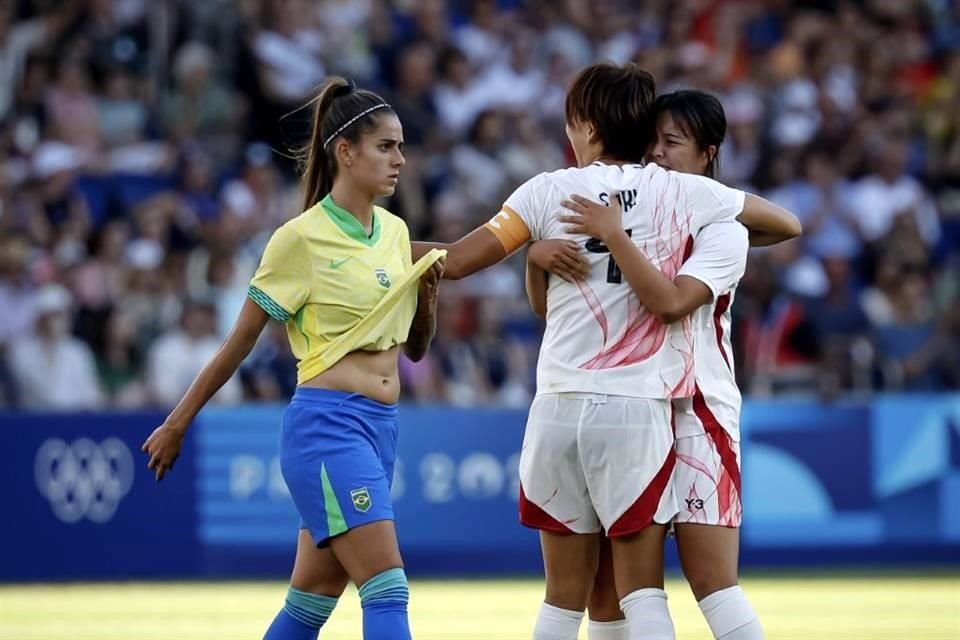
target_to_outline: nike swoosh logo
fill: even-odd
[[[330,267],[335,270],[340,268],[344,264],[350,260],[353,257],[352,256],[339,260],[335,260],[331,259],[330,263]]]

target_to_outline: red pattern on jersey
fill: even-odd
[[[608,324],[606,316],[599,298],[589,285],[584,282],[578,280],[576,283],[595,319],[600,326],[603,338],[603,344],[606,344],[608,337]]]
[[[580,366],[581,369],[604,369],[634,365],[649,359],[659,352],[666,340],[668,328],[632,297],[628,298],[629,311],[625,330],[617,341],[608,346],[608,328],[606,316],[598,297],[587,285],[579,285],[580,290],[603,332],[603,346],[600,352]],[[680,268],[693,250],[693,238],[689,232],[691,216],[688,204],[679,188],[675,194],[677,205],[668,213],[665,204],[667,197],[666,191],[660,193],[654,211],[654,224],[657,231],[655,238],[639,247],[643,254],[655,264],[659,263],[661,272],[669,279],[674,279]],[[685,317],[682,321],[682,336],[679,344],[670,344],[680,354],[684,362],[684,371],[676,385],[671,388],[668,382],[664,380],[665,393],[670,397],[690,396],[693,383],[693,334],[690,319]]]
[[[731,294],[727,293],[718,297],[713,316],[717,343],[720,352],[728,368],[732,370],[731,364],[723,345],[723,334],[722,317],[729,308],[731,300]]]
[[[658,352],[665,342],[667,327],[661,323],[645,309],[635,302],[635,298],[630,298],[628,303],[631,308],[625,332],[617,342],[604,348],[596,356],[579,366],[584,369],[604,369],[635,364],[648,359]]]
[[[688,238],[682,259],[682,263],[685,264],[692,254],[694,246],[694,239],[692,235],[688,237]]]

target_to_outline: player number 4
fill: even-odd
[[[622,271],[614,258],[611,254],[608,259],[607,277],[606,279],[607,283],[616,284],[621,284],[623,281]],[[585,245],[586,250],[592,253],[609,254],[610,249],[597,238],[590,238]],[[624,229],[629,238],[632,237],[632,229]]]

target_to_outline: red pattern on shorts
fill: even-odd
[[[693,397],[694,412],[702,424],[721,461],[717,479],[708,472],[705,474],[715,486],[718,499],[718,526],[739,526],[742,515],[741,490],[741,477],[736,455],[730,444],[730,438],[707,405],[702,393],[698,387]],[[697,469],[706,471],[698,461],[697,465],[690,464]],[[685,456],[684,462],[689,463]]]
[[[521,485],[519,499],[519,515],[521,524],[534,529],[543,530],[561,534],[573,534],[574,532],[564,524],[557,520],[551,516],[539,506],[528,499],[525,494]]]

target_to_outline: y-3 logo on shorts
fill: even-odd
[[[701,499],[685,499],[686,504],[688,509],[692,511],[697,510],[703,509],[704,505],[704,501]]]
[[[352,489],[350,493],[353,505],[356,510],[360,512],[368,512],[372,504],[372,501],[367,488]]]

